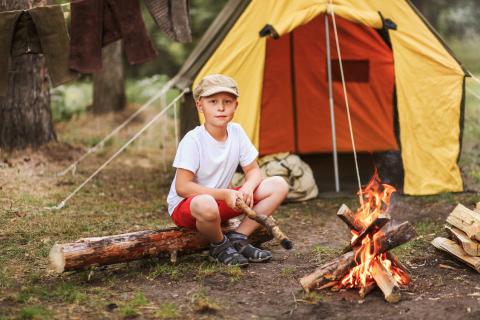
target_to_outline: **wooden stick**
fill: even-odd
[[[480,243],[470,239],[464,232],[457,228],[452,226],[446,225],[445,228],[448,231],[452,238],[454,240],[460,245],[461,245],[464,250],[468,255],[473,256],[480,256]]]
[[[283,248],[289,250],[293,248],[293,243],[280,229],[273,218],[274,217],[258,214],[253,210],[245,204],[245,203],[241,198],[237,198],[236,202],[236,206],[241,209],[243,213],[245,213],[247,217],[257,222],[265,228],[273,237],[279,241]]]
[[[362,241],[367,235],[372,234],[373,234],[379,230],[387,223],[391,220],[391,219],[390,215],[386,214],[380,214],[371,224],[366,227],[365,228],[354,240],[354,241],[345,248],[344,249],[342,253],[348,252],[359,245],[361,245]]]
[[[449,239],[441,237],[437,237],[430,243],[437,248],[444,251],[473,268],[478,272],[480,272],[480,257],[474,257],[467,255],[461,246],[455,242]]]
[[[49,255],[50,264],[52,269],[60,273],[66,271],[85,269],[94,266],[100,266],[130,261],[150,257],[156,257],[162,254],[171,254],[176,255],[177,252],[196,252],[208,249],[208,241],[195,231],[175,227],[165,229],[141,231],[124,234],[101,237],[85,238],[72,243],[59,244],[55,244],[52,248]],[[262,243],[273,238],[263,229],[257,229],[249,238],[252,243]],[[231,219],[229,224],[223,228],[223,232],[234,231],[241,222],[237,219]]]
[[[377,285],[383,293],[386,301],[390,303],[394,303],[399,301],[401,297],[400,289],[392,275],[389,272],[383,265],[382,263],[377,260],[373,261],[370,269],[370,273],[374,279]]]

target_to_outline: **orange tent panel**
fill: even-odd
[[[278,40],[268,39],[267,44],[260,125],[260,154],[288,151],[300,153],[331,152],[332,146],[328,90],[324,15],[320,15],[308,23],[283,36]],[[393,123],[394,70],[392,51],[376,31],[370,27],[355,23],[337,16],[337,29],[339,34],[342,59],[345,74],[353,128],[357,150],[370,152],[392,150],[398,150]],[[332,22],[330,17],[330,40],[331,46],[337,144],[337,150],[341,152],[351,152],[352,148],[344,99]]]

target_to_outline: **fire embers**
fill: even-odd
[[[320,267],[313,273],[304,277],[300,281],[306,291],[317,287],[321,289],[331,287],[333,291],[345,288],[358,288],[361,298],[377,287],[381,289],[387,302],[396,302],[400,300],[400,286],[409,285],[411,278],[408,271],[394,255],[387,251],[414,238],[416,234],[412,225],[408,222],[399,223],[392,220],[390,216],[390,198],[395,189],[391,185],[382,184],[376,172],[368,184],[360,193],[359,191],[361,206],[354,214],[346,205],[342,205],[337,214],[349,227],[352,233],[351,244],[344,250],[344,254],[335,260]]]

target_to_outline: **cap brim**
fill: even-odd
[[[218,86],[219,87],[214,87],[206,90],[199,96],[201,97],[205,97],[213,95],[219,93],[224,92],[229,93],[237,97],[239,97],[239,94],[233,89],[228,87],[224,87]]]

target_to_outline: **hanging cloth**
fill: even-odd
[[[139,64],[147,62],[155,58],[156,54],[151,41],[147,33],[141,13],[139,0],[83,0],[85,1],[71,3],[71,34],[72,34],[70,46],[70,68],[85,73],[95,72],[101,70],[102,66],[102,47],[122,38],[124,51],[130,64]]]
[[[144,1],[153,18],[159,27],[170,39],[184,43],[192,42],[189,11],[189,0],[146,0]]]
[[[62,10],[60,6],[50,6],[48,7],[38,7],[27,10],[20,10],[0,12],[0,53],[0,96],[5,96],[7,92],[8,80],[8,72],[10,65],[10,57],[13,57],[25,54],[44,54],[49,76],[54,87],[77,78],[77,74],[71,71],[68,66],[69,44],[69,38]]]

